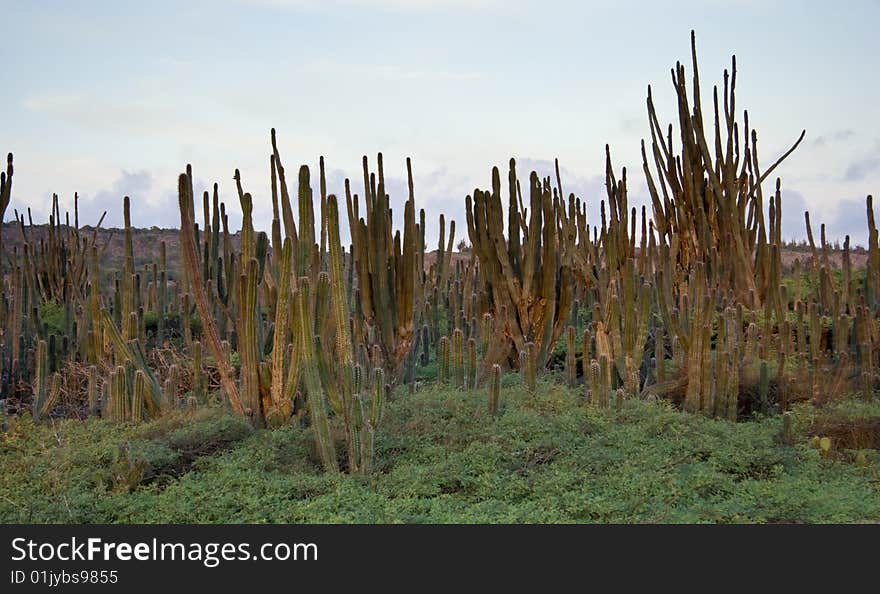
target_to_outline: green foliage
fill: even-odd
[[[40,309],[40,319],[47,329],[46,335],[56,334],[60,335],[66,333],[65,314],[64,306],[54,301],[48,301],[43,303]]]
[[[791,413],[792,446],[781,442],[782,417],[737,424],[679,412],[667,403],[626,399],[620,411],[582,405],[580,391],[539,380],[535,394],[527,394],[512,373],[503,376],[505,406],[493,421],[484,399],[454,388],[430,387],[386,401],[381,432],[376,433],[373,477],[325,474],[310,453],[312,433],[291,425],[275,431],[252,430],[246,421],[221,409],[178,411],[135,427],[93,419],[38,425],[27,416],[8,420],[8,429],[0,435],[0,522],[193,522],[197,523],[318,522],[374,523],[424,522],[865,522],[880,517],[880,461],[873,450],[849,460],[827,456],[811,444],[808,428],[819,412],[808,405],[797,405]],[[853,417],[876,415],[880,405],[846,401],[834,408],[835,414]]]

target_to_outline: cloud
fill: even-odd
[[[880,155],[874,155],[854,162],[849,165],[846,170],[844,176],[845,181],[861,181],[873,173],[880,170]]]
[[[647,125],[643,118],[629,117],[621,119],[620,130],[628,134],[639,133],[643,132]]]
[[[601,225],[601,202],[607,199],[607,192],[605,182],[605,175],[580,176],[560,164],[560,177],[566,200],[571,193],[586,202],[587,212],[587,221],[590,226]],[[642,206],[648,207],[648,216],[651,217],[651,201],[644,178],[640,175],[632,177],[632,170],[627,170],[627,197],[629,208],[636,207],[638,212],[636,217],[641,217],[640,211]],[[553,161],[527,158],[519,158],[517,162],[517,174],[520,179],[527,181],[531,171],[535,171],[541,178],[549,176],[554,187],[556,183],[555,165]],[[617,179],[621,179],[621,169],[614,171]]]
[[[23,105],[26,110],[42,115],[55,117],[66,122],[71,122],[82,128],[108,132],[141,133],[159,130],[172,131],[176,127],[169,125],[172,114],[170,110],[141,99],[107,101],[98,93],[72,93],[58,96],[34,96],[24,100]]]
[[[860,158],[851,162],[846,169],[843,177],[844,181],[861,181],[868,177],[876,172],[880,172],[880,139],[877,139],[871,149]]]
[[[783,241],[800,239],[806,237],[806,233],[804,212],[808,210],[807,202],[803,194],[799,190],[783,189],[781,202],[782,206],[782,225],[781,233]],[[769,210],[769,201],[767,207]]]
[[[852,244],[867,245],[866,203],[864,198],[860,199],[841,199],[834,206],[833,217],[826,225],[826,240],[832,244],[836,239],[842,241],[846,235],[850,236]],[[820,221],[812,221],[814,236],[818,243],[819,237]]]
[[[467,235],[464,197],[475,187],[472,179],[450,172],[447,168],[432,169],[423,173],[414,164],[413,179],[417,224],[419,220],[419,210],[424,209],[426,222],[425,239],[428,251],[436,249],[439,238],[439,216],[443,213],[446,223],[447,240],[451,221],[455,220],[455,232],[456,242]],[[350,240],[350,230],[345,212],[344,180],[349,177],[351,193],[358,196],[360,216],[365,218],[363,177],[362,170],[356,173],[335,169],[326,172],[328,194],[337,194],[341,213],[346,221],[340,228],[341,240],[346,245]],[[390,197],[389,204],[391,209],[394,229],[403,229],[404,208],[409,192],[404,165],[385,161],[384,165],[385,191]],[[312,182],[313,190],[318,197],[318,176],[313,173]],[[369,159],[370,173],[376,173],[376,159]],[[320,216],[316,209],[316,219]]]
[[[855,132],[850,129],[844,129],[842,130],[838,130],[819,136],[813,140],[812,144],[817,147],[821,147],[831,143],[842,142],[850,139],[855,136]]]
[[[93,225],[97,223],[103,212],[107,212],[102,227],[122,227],[124,223],[123,210],[123,197],[130,196],[131,222],[134,227],[179,227],[179,221],[176,192],[161,191],[155,197],[153,175],[145,170],[131,172],[122,170],[117,178],[109,188],[102,189],[90,194],[80,194],[79,199],[79,218],[81,224]]]

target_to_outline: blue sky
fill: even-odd
[[[359,181],[361,156],[383,151],[393,204],[402,203],[407,155],[413,159],[417,202],[434,222],[441,211],[458,222],[458,237],[464,234],[464,195],[489,184],[491,167],[516,156],[520,170],[549,174],[553,157],[561,160],[564,186],[597,207],[603,195],[604,145],[610,143],[616,168],[629,167],[633,202],[645,199],[638,142],[649,134],[645,106],[646,85],[652,84],[662,121],[674,117],[670,69],[678,59],[689,63],[689,31],[695,28],[705,97],[737,54],[739,109],[748,108],[766,167],[807,128],[807,139],[777,172],[782,178],[786,237],[802,236],[804,208],[835,237],[848,233],[861,243],[865,236],[864,198],[880,188],[880,87],[875,30],[880,20],[880,0],[851,1],[844,11],[826,2],[743,0],[659,3],[496,0],[217,0],[212,2],[2,1],[3,110],[0,150],[17,155],[12,209],[31,207],[37,220],[44,220],[53,191],[69,206],[79,191],[82,223],[94,223],[106,208],[108,226],[120,225],[122,195],[131,195],[136,226],[177,226],[176,176],[190,162],[202,187],[217,181],[236,229],[239,223],[232,172],[240,167],[245,188],[255,196],[256,225],[267,230],[271,215],[268,166],[269,128],[275,127],[288,171],[325,157],[331,191],[342,195],[345,175]],[[429,223],[428,236],[433,245],[437,224]]]

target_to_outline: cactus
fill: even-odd
[[[358,413],[361,406],[359,396],[362,370],[355,362],[354,346],[350,335],[349,318],[346,303],[342,248],[339,235],[339,215],[336,195],[330,194],[326,199],[327,242],[329,249],[329,280],[332,311],[336,326],[336,352],[340,379],[339,384],[340,406],[346,427],[346,434],[350,472],[370,473],[374,432],[377,428],[381,414],[381,394],[375,394],[371,411],[368,444],[362,439],[365,435],[361,429],[363,415]],[[378,366],[374,371],[375,381],[380,381],[384,386],[384,371]]]
[[[601,392],[601,367],[599,361],[593,358],[589,364],[587,400],[591,405],[598,405],[600,392]]]
[[[392,383],[396,381],[413,345],[419,316],[423,310],[422,284],[419,280],[422,271],[417,269],[420,248],[415,220],[415,204],[410,160],[407,159],[409,195],[404,208],[404,225],[402,242],[399,233],[392,235],[391,218],[385,183],[381,152],[378,156],[378,179],[370,176],[367,157],[363,158],[365,218],[357,218],[357,202],[347,195],[348,209],[353,248],[352,254],[357,272],[361,308],[366,322],[377,326],[376,344],[381,348]]]
[[[596,396],[596,404],[602,408],[608,408],[611,389],[611,381],[610,376],[611,372],[609,359],[604,355],[599,358],[599,370],[598,393]]]
[[[782,438],[783,443],[790,445],[794,444],[793,416],[790,411],[785,411],[782,416],[783,423]]]
[[[591,361],[593,360],[592,343],[592,337],[589,328],[585,328],[582,335],[582,346],[581,357],[582,369],[585,380],[585,383],[589,384],[589,372]]]
[[[520,362],[522,378],[522,382],[527,392],[533,394],[536,390],[536,349],[535,344],[527,341],[523,350],[520,354]]]
[[[770,247],[781,243],[781,208],[771,209],[771,225],[765,225],[761,185],[777,166],[797,148],[805,135],[805,130],[790,149],[768,168],[761,170],[758,164],[757,136],[747,126],[735,122],[735,97],[736,63],[734,59],[729,75],[725,71],[723,113],[719,116],[719,101],[715,101],[716,142],[707,137],[703,124],[695,35],[691,33],[694,96],[688,97],[684,64],[677,64],[673,72],[673,82],[678,100],[681,135],[681,156],[673,152],[671,132],[667,142],[666,132],[658,119],[650,85],[647,99],[652,138],[652,152],[662,192],[658,192],[643,142],[642,149],[643,167],[652,201],[655,229],[661,249],[673,246],[678,255],[676,260],[685,269],[693,262],[719,261],[719,266],[712,266],[713,274],[725,274],[738,302],[755,307],[778,296],[777,283],[762,281],[771,276],[770,268],[778,265],[778,249],[774,255]],[[740,171],[737,167],[740,154],[749,154],[751,158],[745,159]],[[742,175],[748,175],[748,189],[742,192]],[[678,221],[690,221],[688,225],[679,228]],[[688,166],[675,167],[677,161]],[[708,150],[714,145],[715,156]],[[742,141],[737,137],[744,131]]]
[[[376,368],[373,373],[374,377],[371,404],[371,409],[369,421],[372,428],[378,427],[382,414],[385,389],[385,375],[384,370],[380,368]]]
[[[307,401],[318,452],[320,459],[325,471],[329,473],[334,473],[339,471],[334,442],[332,440],[326,410],[326,403],[320,380],[314,349],[314,338],[312,334],[313,325],[309,314],[308,303],[309,282],[307,277],[301,277],[295,290],[295,301],[296,319],[295,324],[298,334],[298,341],[302,356],[303,377],[307,394]]]
[[[467,362],[465,371],[464,386],[465,390],[472,390],[476,388],[477,384],[477,351],[476,340],[472,337],[467,340]]]
[[[244,269],[238,281],[238,304],[239,308],[237,329],[239,353],[241,358],[240,385],[241,402],[244,407],[244,412],[256,426],[262,426],[264,415],[260,392],[259,365],[261,361],[257,323],[257,308],[258,262],[256,258],[251,258],[243,262]],[[243,235],[242,244],[245,240]]]
[[[278,264],[278,298],[275,305],[275,323],[272,338],[272,375],[270,409],[266,414],[278,415],[283,420],[290,416],[293,406],[291,399],[286,397],[284,386],[285,373],[284,366],[285,353],[289,339],[289,329],[288,316],[290,312],[290,295],[291,265],[293,257],[293,245],[289,238],[285,238],[281,253],[281,260]]]
[[[481,319],[480,334],[480,353],[485,357],[489,349],[489,343],[492,338],[493,324],[493,317],[491,313],[487,312],[483,314]]]
[[[437,359],[438,373],[438,382],[442,384],[448,383],[450,380],[449,376],[450,368],[450,350],[448,337],[444,336],[440,338],[438,345],[438,355]]]
[[[457,328],[453,332],[451,344],[451,376],[453,385],[458,388],[462,388],[465,380],[464,357],[464,348],[463,333],[461,329]]]
[[[563,191],[557,162],[555,180],[530,174],[523,198],[514,160],[509,163],[505,214],[499,170],[492,170],[491,188],[467,197],[467,228],[473,251],[452,260],[455,224],[441,216],[437,260],[425,269],[425,212],[416,217],[411,165],[407,160],[409,191],[398,232],[394,228],[381,154],[374,173],[365,158],[362,201],[345,186],[351,242],[348,258],[340,242],[339,202],[328,190],[322,157],[317,192],[312,192],[309,167],[298,167],[296,222],[273,129],[270,163],[273,216],[271,238],[253,228],[254,200],[233,174],[243,215],[238,247],[217,188],[202,195],[203,218],[196,223],[191,168],[180,176],[182,279],[177,279],[163,243],[156,262],[138,263],[128,197],[123,198],[123,261],[119,270],[101,270],[96,235],[79,229],[77,194],[72,213],[63,213],[58,195],[52,197],[48,226],[34,225],[30,214],[15,214],[22,247],[0,249],[0,392],[7,394],[30,382],[34,419],[46,418],[62,393],[61,371],[71,361],[86,364],[89,413],[124,422],[157,417],[167,405],[181,407],[181,369],[174,364],[160,385],[154,363],[182,332],[192,370],[192,407],[207,396],[206,360],[213,357],[229,407],[258,426],[282,424],[307,407],[323,467],[339,470],[329,426],[344,423],[349,472],[370,472],[382,403],[404,374],[412,388],[416,356],[424,367],[436,348],[439,382],[470,390],[489,378],[489,410],[497,415],[500,366],[520,367],[524,389],[531,392],[564,330],[567,385],[577,384],[576,332],[584,331],[580,359],[590,402],[603,408],[646,393],[684,395],[683,408],[736,421],[741,378],[757,378],[756,395],[768,413],[771,380],[785,412],[799,375],[809,382],[809,395],[820,405],[847,387],[873,399],[879,360],[880,248],[871,195],[867,197],[868,243],[864,277],[856,269],[849,237],[844,240],[840,275],[834,270],[824,224],[815,240],[809,214],[805,214],[809,259],[795,261],[793,286],[782,285],[781,182],[765,193],[767,178],[801,141],[768,168],[760,167],[756,133],[736,120],[734,93],[735,69],[725,74],[723,100],[715,101],[715,139],[703,124],[695,42],[692,38],[693,90],[689,91],[683,64],[673,70],[680,140],[659,119],[650,87],[647,106],[652,139],[641,148],[651,207],[641,209],[641,234],[636,232],[638,210],[628,203],[626,169],[617,177],[606,146],[605,188],[598,224],[587,226],[585,202]],[[11,202],[12,158],[9,154],[5,173],[0,172],[0,216]],[[156,316],[155,335],[146,331],[150,316]]]
[[[193,203],[192,172],[188,166],[187,171],[179,176],[179,203],[181,218],[181,226],[180,241],[184,264],[202,324],[202,333],[207,339],[209,349],[216,361],[222,384],[228,400],[234,411],[240,415],[245,416],[245,409],[232,377],[232,372],[222,350],[219,335],[209,305],[208,295],[199,271],[197,249],[193,231],[195,227]],[[189,314],[185,310],[184,317]]]
[[[421,345],[420,364],[423,367],[428,365],[429,361],[429,352],[430,340],[429,327],[425,323],[422,327],[420,341]]]
[[[5,172],[0,172],[0,254],[6,254],[3,250],[2,232],[3,222],[5,219],[5,213],[11,200],[11,193],[13,173],[13,154],[8,152],[7,159],[7,166]]]
[[[147,380],[146,376],[142,370],[136,370],[134,378],[134,387],[131,399],[131,420],[139,424],[143,419]]]
[[[665,382],[666,377],[665,370],[665,351],[662,331],[658,328],[654,337],[654,358],[655,380],[658,384]]]
[[[148,380],[147,397],[145,401],[147,411],[153,418],[159,414],[164,405],[164,398],[157,379],[149,366],[145,355],[137,338],[133,338],[126,342],[119,333],[110,315],[106,310],[102,310],[105,331],[113,345],[114,350],[117,356],[117,362],[130,362],[145,374]]]
[[[99,408],[98,372],[97,366],[91,365],[88,369],[88,384],[87,386],[89,414],[91,416],[97,415]]]
[[[501,367],[497,364],[493,364],[490,376],[488,405],[490,414],[497,415],[499,410],[500,402]]]
[[[496,320],[516,351],[522,352],[529,341],[535,345],[535,366],[543,368],[567,321],[572,299],[572,278],[567,261],[558,255],[557,218],[565,213],[558,200],[554,200],[548,179],[541,182],[533,171],[529,179],[530,203],[528,223],[525,219],[526,211],[517,203],[517,185],[515,161],[511,158],[508,178],[509,191],[508,233],[506,239],[503,230],[500,175],[497,167],[492,169],[492,189],[488,191],[475,190],[473,196],[465,197],[469,238],[479,262],[485,288],[495,309]],[[499,317],[502,311],[509,312],[505,317]],[[520,232],[524,235],[521,247]]]
[[[205,383],[203,371],[203,349],[200,341],[193,341],[191,350],[193,371],[192,382],[192,392],[198,401],[204,401],[207,396],[205,389]]]
[[[48,387],[47,383],[48,373],[48,367],[47,344],[45,340],[40,340],[37,345],[34,386],[33,405],[32,414],[35,420],[39,420],[42,414],[44,406],[48,396]]]
[[[61,376],[57,372],[48,377],[48,359],[46,342],[42,340],[38,342],[36,360],[35,382],[34,389],[33,418],[39,420],[47,416],[57,402],[60,395],[61,385]]]
[[[767,361],[762,360],[760,363],[759,372],[759,400],[762,408],[766,413],[769,408],[769,370]]]
[[[575,326],[569,325],[566,332],[566,348],[565,367],[568,386],[574,388],[577,384],[576,368],[575,339]]]
[[[104,411],[109,419],[118,422],[124,422],[129,420],[130,410],[129,398],[127,390],[127,385],[125,368],[120,365],[114,368],[111,372],[109,382],[105,384],[107,391],[107,401],[108,405]]]

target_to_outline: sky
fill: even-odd
[[[464,196],[490,184],[493,165],[505,172],[510,157],[516,158],[522,178],[532,169],[549,176],[554,158],[559,158],[564,189],[586,200],[592,214],[604,196],[605,145],[609,143],[616,171],[628,167],[631,203],[646,203],[647,191],[641,171],[640,140],[650,137],[645,100],[650,83],[663,125],[676,116],[670,70],[680,59],[690,71],[690,30],[695,29],[704,101],[737,54],[737,110],[748,109],[765,168],[807,130],[802,146],[773,174],[782,177],[784,237],[803,237],[803,211],[809,208],[814,226],[826,222],[830,239],[851,235],[854,243],[866,243],[865,196],[880,191],[880,68],[875,29],[880,20],[880,0],[852,0],[843,9],[828,2],[769,0],[708,0],[683,2],[479,0],[339,0],[89,1],[71,2],[0,0],[0,55],[4,56],[0,151],[15,153],[14,197],[5,217],[31,207],[35,222],[46,221],[53,192],[68,209],[79,192],[80,224],[95,224],[106,209],[105,226],[121,226],[123,195],[131,196],[134,226],[179,227],[176,176],[192,163],[197,194],[217,181],[234,230],[241,224],[232,172],[240,168],[244,188],[254,196],[256,228],[270,229],[269,131],[274,126],[291,185],[299,164],[310,164],[316,181],[318,157],[326,159],[329,192],[344,195],[345,176],[362,195],[361,157],[383,153],[392,207],[406,199],[406,157],[412,157],[417,207],[426,209],[428,245],[435,245],[440,212],[457,221],[457,238],[465,236]]]

